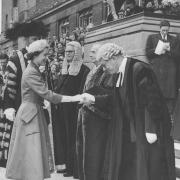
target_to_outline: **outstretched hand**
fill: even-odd
[[[91,104],[95,103],[95,97],[93,95],[86,93],[85,93],[81,95],[81,99],[79,103],[82,104]]]

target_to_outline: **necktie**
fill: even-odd
[[[164,34],[163,36],[163,40],[165,43],[166,39],[166,36]]]

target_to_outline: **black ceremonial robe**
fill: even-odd
[[[8,83],[6,90],[8,92],[5,92],[7,96],[5,96],[4,107],[4,109],[11,108],[13,108],[17,111],[21,103],[21,81],[23,70],[21,64],[21,62],[17,53],[18,52],[14,52],[14,53],[9,59],[7,66],[6,71],[8,71],[10,75],[8,75],[8,81],[10,80],[11,83]],[[22,52],[23,56],[27,53],[27,51],[24,47],[22,50],[19,50]],[[26,66],[23,68],[26,68],[27,64],[27,60],[24,56],[24,63],[22,63]]]
[[[80,108],[78,116],[77,144],[78,160],[80,180],[101,180],[101,174],[103,166],[105,156],[105,152],[107,139],[108,125],[111,118],[111,100],[112,96],[111,96],[113,88],[112,89],[113,81],[113,76],[105,73],[102,67],[99,67],[95,74],[93,75],[91,79],[87,85],[85,92],[94,95],[94,96],[101,95],[105,96],[106,100],[103,105],[99,107],[95,104],[89,105],[84,105]]]
[[[112,121],[110,121],[105,161],[103,174],[103,180],[131,180],[129,179],[138,180],[175,180],[175,162],[173,142],[172,138],[170,136],[171,124],[170,119],[166,105],[153,72],[147,64],[133,59],[128,59],[126,66],[123,84],[122,87],[116,88],[114,89],[113,108],[112,106],[113,113]],[[146,132],[152,133],[156,133],[159,139],[154,143],[150,145],[147,141],[145,135]],[[96,103],[100,102],[103,106],[103,100],[96,99]]]
[[[18,52],[14,52],[14,54],[10,57],[7,65],[6,70],[9,73],[7,79],[8,77],[8,82],[7,86],[5,90],[3,102],[3,110],[7,109],[8,108],[13,108],[17,111],[18,110],[21,103],[21,81],[23,70],[21,64],[21,62],[17,53]],[[9,148],[11,136],[12,131],[13,123],[14,122],[10,121],[4,117],[4,118],[0,120],[0,133],[1,131],[0,140],[0,147],[1,145],[0,152],[0,166],[5,167],[6,167],[6,163],[7,161]],[[21,51],[23,56],[27,53],[27,50],[24,48],[19,51]],[[27,64],[27,59],[24,57],[23,63],[25,67],[23,68],[26,68]]]
[[[53,131],[54,147],[55,161],[55,165],[60,165],[64,164],[66,165],[67,173],[73,175],[76,177],[78,176],[77,169],[77,159],[75,151],[76,134],[77,128],[78,105],[78,104],[79,103],[63,103],[58,106],[55,117],[52,123],[53,125]],[[81,94],[83,90],[85,81],[88,73],[89,73],[89,69],[86,65],[82,65],[78,75],[76,76],[68,75],[63,75],[58,83],[57,93],[64,95],[68,95],[72,96],[73,95]]]

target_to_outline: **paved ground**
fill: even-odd
[[[76,180],[72,178],[65,178],[61,175],[55,173],[51,175],[53,176],[49,179],[45,179],[48,180]],[[5,169],[0,169],[0,180],[7,180],[4,175],[5,173]],[[176,180],[180,180],[178,177]]]
[[[72,178],[64,178],[62,175],[55,173],[51,175],[53,176],[52,177],[48,179],[45,180],[76,180]],[[0,169],[0,180],[7,180],[5,177],[5,169],[1,168]]]

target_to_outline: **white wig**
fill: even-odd
[[[95,51],[97,54],[98,49],[99,50],[101,46],[101,44],[96,43],[92,45],[91,50],[91,51]]]
[[[79,72],[83,63],[82,54],[82,48],[79,42],[74,41],[70,41],[72,42],[67,43],[66,47],[69,46],[73,46],[75,50],[75,54],[73,59],[71,63],[70,64],[69,70],[68,68],[67,70],[68,65],[67,58],[66,60],[66,56],[65,54],[65,58],[63,62],[62,69],[62,74],[66,74],[70,73],[68,74],[74,76],[78,75]]]
[[[82,48],[79,42],[75,41],[72,41],[66,44],[68,45],[65,46],[73,46],[75,50],[75,59],[74,57],[73,61],[80,61],[82,58]]]
[[[113,43],[107,43],[103,45],[102,45],[98,51],[97,54],[97,60],[100,60],[101,58],[105,60],[109,60],[112,56],[123,55],[124,55],[124,53],[123,48]]]
[[[40,52],[44,50],[44,49],[49,47],[49,45],[47,41],[48,40],[42,39],[41,40],[33,41],[35,42],[31,43],[27,49],[28,53]]]

